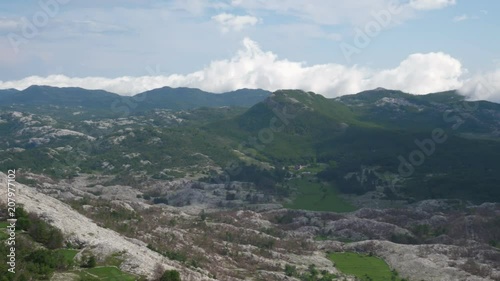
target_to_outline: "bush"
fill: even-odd
[[[227,201],[231,201],[236,200],[236,194],[234,193],[229,192],[227,193],[226,194],[226,199]]]
[[[17,221],[16,224],[16,230],[28,230],[31,225],[31,222],[28,216],[28,213],[21,207],[17,207],[15,213]]]
[[[95,256],[91,255],[93,256],[90,256],[87,260],[82,263],[82,267],[88,268],[92,268],[96,266],[97,264],[97,262]]]
[[[413,237],[407,234],[392,234],[390,238],[390,241],[394,243],[401,244],[407,244],[414,245],[418,244],[418,240]]]
[[[163,255],[167,257],[171,260],[175,260],[181,262],[185,262],[187,261],[187,257],[184,253],[176,251],[168,251],[168,250],[164,252]]]
[[[35,215],[30,215],[29,219],[31,223],[28,231],[29,235],[36,241],[43,244],[50,249],[55,249],[63,247],[64,238],[62,232],[58,229],[52,226],[41,219]]]
[[[297,270],[296,267],[288,264],[286,265],[285,266],[285,267],[284,271],[287,276],[291,277],[296,275],[297,274]]]
[[[205,210],[202,210],[200,213],[200,217],[201,221],[205,221],[207,218],[207,213],[206,215]]]
[[[19,230],[23,230],[27,231],[30,236],[37,242],[41,243],[45,246],[50,249],[55,249],[63,247],[64,238],[62,232],[48,223],[43,220],[35,214],[30,214],[21,207],[16,207],[16,220],[17,218],[16,229]]]
[[[163,197],[157,197],[159,198],[154,198],[153,201],[154,204],[164,204],[168,205],[168,199]]]
[[[160,279],[160,281],[181,281],[180,274],[178,271],[174,270],[168,270],[164,272]]]
[[[50,275],[56,270],[62,270],[67,269],[71,266],[65,259],[63,254],[57,252],[43,249],[35,250],[26,257],[26,260],[28,263],[27,267],[30,272],[40,275],[42,275],[38,277],[43,278]]]
[[[293,223],[294,217],[294,215],[292,213],[288,212],[281,216],[277,216],[275,217],[275,221],[279,224],[289,224]]]

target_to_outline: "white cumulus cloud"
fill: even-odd
[[[347,94],[352,94],[365,90],[381,87],[400,90],[415,94],[424,94],[455,89],[462,89],[474,98],[494,100],[499,100],[500,78],[500,71],[487,75],[481,75],[475,78],[465,79],[466,71],[458,60],[447,54],[439,52],[422,54],[412,54],[395,67],[390,69],[375,69],[357,66],[347,66],[335,63],[311,65],[280,58],[272,52],[262,50],[257,43],[247,38],[243,40],[243,47],[232,58],[214,61],[201,70],[188,74],[157,75],[137,77],[121,77],[112,79],[97,77],[74,78],[61,75],[53,75],[46,77],[35,76],[16,81],[0,82],[0,88],[10,88],[23,89],[35,84],[62,87],[80,87],[90,89],[102,89],[121,94],[129,95],[164,86],[179,87],[193,87],[216,93],[224,92],[244,88],[260,88],[272,91],[280,89],[301,89],[318,93],[328,97],[334,97]],[[485,78],[490,89],[479,91],[474,86],[480,78]]]
[[[500,102],[500,69],[493,72],[475,75],[471,78],[466,80],[463,86],[460,90],[463,94],[469,97],[474,100],[487,100],[496,102]]]
[[[386,88],[396,89],[412,93],[422,94],[461,88],[462,84],[461,78],[465,71],[462,66],[461,62],[449,55],[439,52],[440,53],[412,54],[397,67],[390,70],[384,70],[375,74],[370,80],[369,84],[373,87],[379,85]]]
[[[223,32],[227,32],[232,30],[239,31],[248,26],[252,26],[256,25],[259,21],[259,19],[255,17],[247,15],[243,16],[240,16],[227,13],[222,13],[212,17],[212,19],[221,25]]]

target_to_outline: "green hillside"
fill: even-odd
[[[500,115],[500,105],[486,102],[471,103],[454,92],[433,94],[424,96],[415,96],[397,91],[379,89],[333,100],[311,93],[295,90],[276,92],[263,102],[256,105],[243,114],[230,120],[220,121],[208,126],[208,130],[233,140],[234,147],[248,156],[265,161],[289,164],[308,164],[316,161],[324,163],[336,162],[335,166],[320,173],[320,177],[337,185],[342,192],[362,194],[378,187],[384,188],[389,198],[415,200],[431,198],[459,198],[478,201],[500,200],[500,191],[495,187],[500,181],[500,166],[496,160],[500,155],[500,138],[495,134],[499,127],[494,117]],[[365,167],[370,167],[363,180],[347,175],[361,172]],[[410,168],[411,173],[400,173],[412,159],[419,160]],[[445,141],[441,143],[434,142],[433,136],[437,131]],[[473,104],[475,109],[466,112],[454,111],[460,106],[464,110],[471,109]]]

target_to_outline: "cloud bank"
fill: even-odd
[[[496,102],[500,103],[500,70],[493,71],[495,72],[474,75],[473,77],[464,82],[464,85],[459,89],[463,94],[469,97],[474,100],[487,100]]]
[[[447,54],[439,52],[422,54],[412,54],[395,67],[390,69],[372,69],[367,67],[349,66],[334,63],[313,65],[281,59],[274,53],[262,50],[258,44],[247,37],[243,42],[243,46],[232,58],[214,61],[201,70],[186,75],[176,74],[167,75],[155,74],[150,76],[109,78],[97,77],[74,78],[63,75],[51,75],[47,77],[34,76],[15,81],[0,82],[0,88],[8,88],[23,89],[35,84],[62,87],[80,87],[90,89],[102,89],[124,95],[130,95],[164,86],[179,87],[193,87],[217,93],[243,88],[260,88],[272,91],[280,89],[301,89],[318,93],[328,97],[335,97],[347,94],[352,94],[365,90],[381,87],[400,90],[415,94],[422,94],[457,89],[461,89],[473,98],[499,101],[500,71],[493,73],[475,76],[467,79],[463,78],[467,73],[460,61]],[[488,90],[478,90],[477,84],[481,83],[488,86]]]

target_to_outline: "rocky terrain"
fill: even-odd
[[[126,271],[151,277],[157,264],[180,271],[184,280],[296,280],[285,275],[283,269],[288,263],[305,272],[310,264],[337,275],[339,280],[355,280],[338,271],[332,262],[325,257],[328,252],[358,252],[379,256],[408,280],[451,281],[500,280],[500,251],[487,243],[498,239],[500,204],[462,205],[457,201],[424,201],[402,209],[361,209],[355,212],[343,214],[286,210],[276,203],[256,203],[244,208],[222,196],[212,194],[224,191],[226,187],[188,181],[166,182],[155,182],[150,189],[125,186],[103,186],[95,183],[110,180],[105,178],[85,177],[57,182],[30,174],[42,184],[18,187],[18,200],[28,211],[36,213],[63,231],[68,241],[96,253],[100,258],[121,252],[124,259],[121,268]],[[154,203],[141,197],[152,190],[158,190],[160,185],[162,192],[171,194],[168,199],[179,203],[177,207]],[[5,187],[6,175],[1,174],[1,185]],[[120,213],[118,217],[107,215],[114,212]],[[6,198],[4,188],[0,198]],[[168,258],[158,253],[167,253]]]
[[[58,200],[39,192],[32,188],[18,184],[16,196],[18,202],[28,211],[39,215],[53,225],[60,229],[67,237],[67,241],[75,245],[87,248],[102,258],[117,253],[121,253],[125,261],[122,265],[122,269],[139,275],[150,276],[153,274],[155,265],[159,264],[163,266],[167,269],[172,268],[179,268],[187,279],[196,280],[211,280],[202,273],[183,268],[178,264],[163,257],[159,254],[147,248],[145,243],[138,240],[125,237],[114,231],[99,226],[92,220],[78,213],[69,206]],[[6,186],[7,178],[5,174],[0,173],[0,185]],[[6,189],[2,188],[0,194],[2,198],[7,198],[6,193]]]
[[[122,260],[116,267],[154,281],[160,268],[178,270],[183,280],[314,280],[355,280],[331,260],[332,253],[351,252],[385,259],[397,281],[453,281],[500,280],[500,207],[499,198],[498,138],[500,105],[487,102],[471,103],[454,91],[417,97],[398,91],[378,89],[336,99],[298,90],[281,90],[271,94],[257,91],[247,102],[234,104],[235,92],[210,102],[214,97],[193,89],[159,89],[138,100],[126,99],[134,105],[117,110],[109,103],[120,96],[98,91],[87,93],[81,89],[34,87],[17,98],[0,100],[0,172],[15,168],[17,172],[19,204],[62,231],[65,241],[78,249],[77,261],[88,257],[81,253],[93,253],[102,264],[111,258]],[[400,173],[401,159],[411,162],[415,155],[423,155],[420,163],[413,161],[411,175]],[[58,271],[53,280],[78,280],[74,272]],[[437,129],[447,135],[445,143],[428,143]],[[4,203],[6,190],[2,187],[0,195]],[[5,187],[5,175],[1,174],[1,185]],[[177,96],[178,90],[191,96]]]

